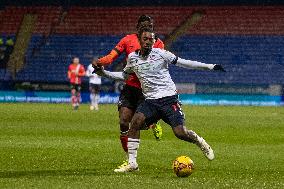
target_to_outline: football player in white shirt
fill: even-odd
[[[145,97],[145,101],[139,105],[134,116],[133,116],[128,134],[128,147],[129,165],[115,170],[115,172],[130,172],[139,170],[137,162],[137,151],[139,147],[140,139],[140,128],[146,124],[150,124],[160,119],[170,125],[176,137],[180,139],[197,145],[202,151],[205,156],[210,160],[214,160],[214,153],[212,149],[203,138],[198,135],[193,131],[186,128],[184,124],[184,115],[179,102],[175,85],[169,73],[169,64],[173,64],[181,67],[197,69],[225,71],[221,65],[211,64],[207,64],[195,61],[187,60],[177,57],[170,52],[162,49],[152,48],[153,44],[155,41],[155,36],[153,32],[144,29],[139,35],[141,50],[129,54],[127,64],[123,72],[109,72],[97,67],[96,72],[110,78],[117,79],[127,79],[128,73],[135,72],[141,83],[143,93]]]
[[[98,103],[99,105],[100,91],[100,87],[102,82],[101,80],[101,76],[100,76],[95,73],[93,73],[94,71],[94,67],[93,69],[92,64],[90,64],[87,69],[86,74],[87,77],[89,77],[89,81],[90,99],[91,103],[90,108],[90,110],[98,110],[99,108]]]

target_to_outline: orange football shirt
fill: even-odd
[[[120,54],[124,52],[125,52],[127,56],[131,53],[141,48],[137,34],[130,34],[121,39],[121,41],[116,45],[115,50],[119,52]],[[126,81],[126,84],[134,87],[141,88],[141,84],[140,84],[139,80],[135,74],[136,73],[132,73]],[[164,49],[164,45],[162,41],[158,38],[154,44],[153,48],[159,48]]]
[[[141,48],[137,34],[129,34],[131,35],[127,35],[123,38],[120,41],[116,46],[111,52],[110,54],[106,56],[99,59],[99,61],[103,64],[110,64],[113,62],[109,62],[107,61],[112,61],[116,59],[118,56],[117,55],[119,55],[125,52],[127,56],[131,53]],[[139,80],[135,74],[136,73],[134,73],[130,75],[126,81],[126,84],[137,88],[141,88],[141,84],[140,84]],[[162,41],[161,41],[158,37],[155,42],[153,47],[155,48],[159,48],[164,49],[164,45]],[[111,56],[111,60],[107,58]],[[114,54],[115,52],[118,53]],[[105,62],[107,63],[102,63]]]

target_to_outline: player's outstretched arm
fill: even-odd
[[[128,74],[125,72],[112,72],[104,70],[105,69],[101,66],[97,66],[93,65],[94,71],[93,73],[95,73],[100,76],[105,77],[116,80],[126,80],[128,78]]]
[[[92,63],[93,64],[102,66],[109,65],[119,56],[118,52],[114,50],[113,49],[110,53],[105,56],[102,57],[98,59],[95,58]]]
[[[118,80],[126,80],[128,78],[128,74],[127,74],[124,72],[112,72],[104,70],[103,69],[104,76],[111,79]]]
[[[188,60],[180,58],[177,58],[176,63],[177,66],[185,68],[197,69],[206,70],[217,70],[225,72],[224,68],[220,65],[216,64],[209,64],[203,63],[196,61]]]

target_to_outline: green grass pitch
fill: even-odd
[[[87,105],[82,105],[78,111],[72,111],[70,105],[64,104],[18,104],[0,104],[0,188],[108,188],[161,188],[165,189],[184,188],[214,188],[219,189],[226,188],[284,188],[284,107],[253,107],[211,106],[183,106],[186,117],[186,125],[205,138],[215,151],[216,159],[210,163],[196,146],[179,140],[175,138],[169,126],[162,122],[162,126],[164,130],[162,141],[155,141],[151,131],[142,131],[140,148],[138,152],[138,160],[140,171],[136,173],[120,174],[114,173],[113,169],[123,161],[125,157],[120,145],[117,109],[115,105],[101,105],[98,112],[90,112]],[[195,164],[196,168],[193,174],[187,178],[179,178],[174,175],[171,166],[173,160],[179,155],[186,155],[191,157]]]

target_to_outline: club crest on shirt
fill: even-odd
[[[149,56],[149,60],[152,61],[157,61],[163,58],[160,56],[154,55],[156,54],[152,54]]]

